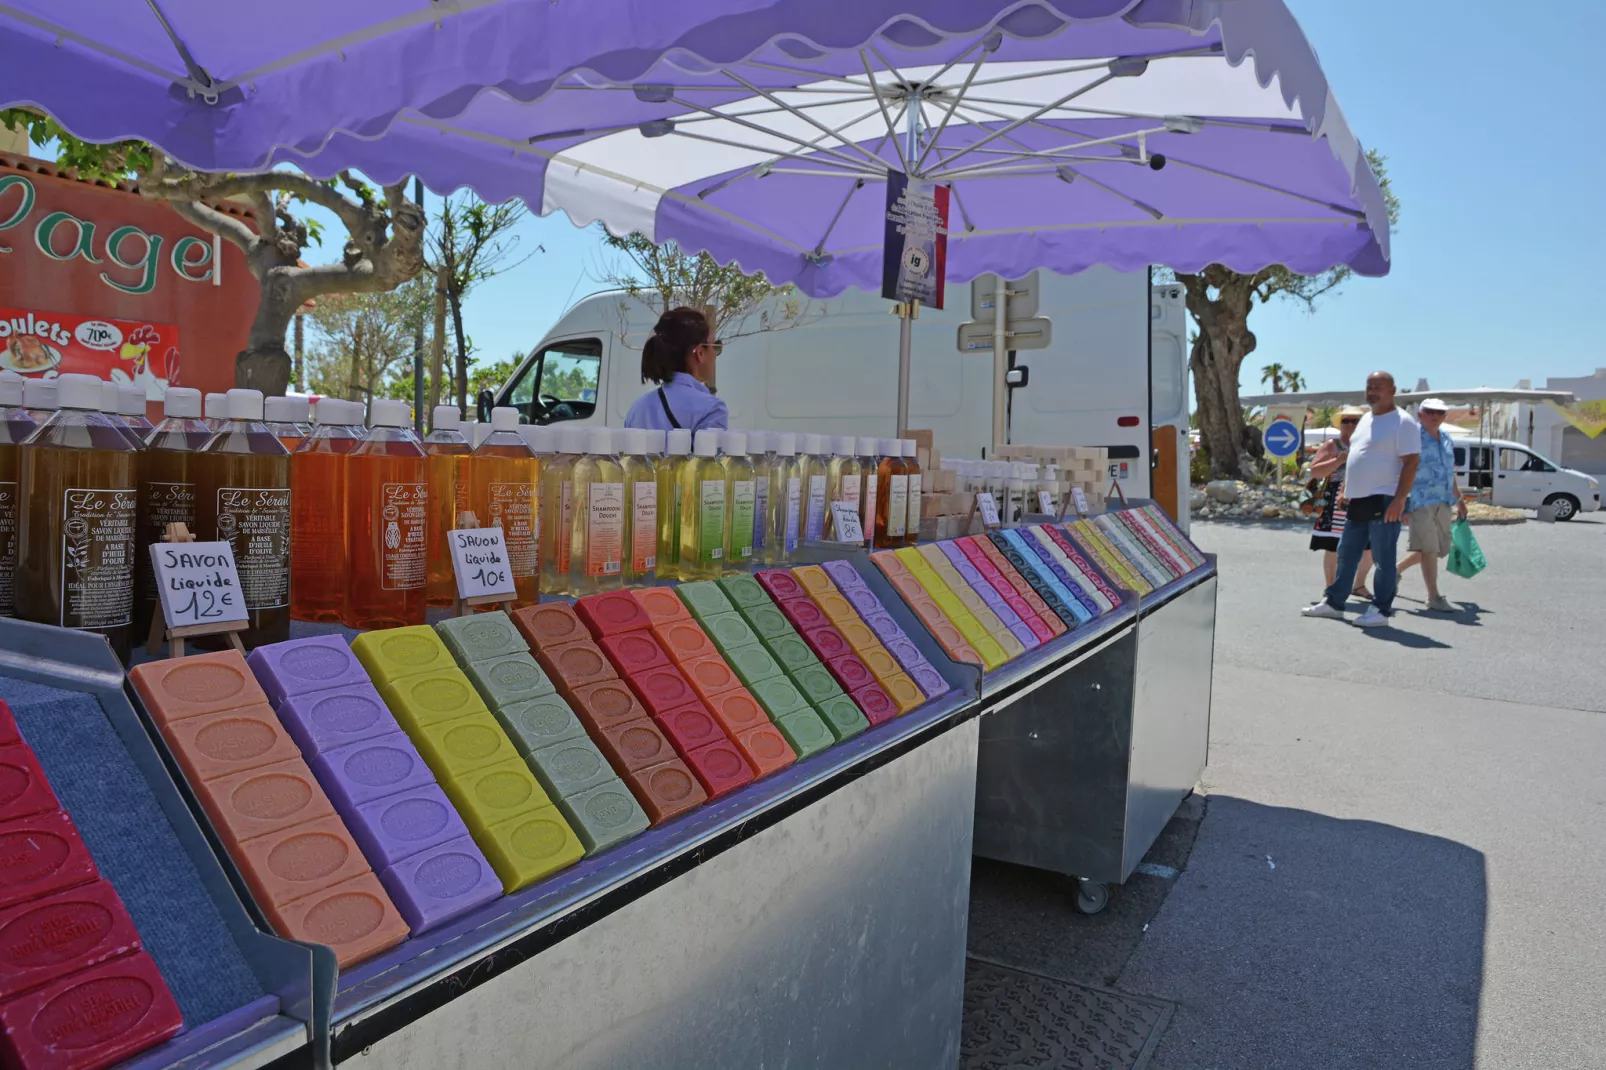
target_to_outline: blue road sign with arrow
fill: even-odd
[[[1269,423],[1263,434],[1263,444],[1266,451],[1275,457],[1284,458],[1294,455],[1299,448],[1301,437],[1298,427],[1289,419],[1280,417]]]

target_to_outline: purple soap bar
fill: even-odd
[[[262,646],[253,650],[246,660],[273,707],[277,708],[285,698],[368,681],[368,675],[351,651],[347,641],[340,635],[324,635]]]
[[[922,666],[930,668],[930,663],[920,652],[913,642],[906,637],[900,637],[887,640],[883,643],[904,670],[911,673],[917,668]]]
[[[330,690],[286,698],[277,710],[280,719],[301,750],[304,757],[311,757],[333,748],[399,731],[399,726],[382,698],[368,680]]]
[[[1008,626],[1008,630],[1029,650],[1039,646],[1040,642],[1030,628],[1023,623],[1017,623]]]
[[[987,581],[978,576],[970,585],[988,606],[994,610],[1002,619],[1004,614],[999,609],[1008,609],[1007,604],[1000,593]],[[1006,624],[1011,622],[1005,620]]]
[[[473,839],[465,835],[409,857],[380,872],[379,879],[415,935],[427,931],[500,897],[504,888]]]
[[[862,618],[880,612],[884,612],[884,607],[878,598],[865,586],[841,588],[843,594]]]
[[[934,668],[928,664],[917,668],[907,669],[908,673],[929,699],[945,693],[950,689],[948,684]]]
[[[342,814],[351,813],[365,803],[406,790],[434,783],[434,777],[405,733],[398,731],[388,735],[324,751],[309,762],[330,799]]]
[[[907,637],[901,628],[891,616],[883,608],[880,611],[861,615],[864,621],[884,643],[893,640]]]
[[[862,578],[849,561],[839,559],[826,562],[824,568],[836,583],[843,593],[851,598],[850,590],[856,588],[867,588]]]
[[[968,559],[956,542],[952,540],[947,540],[936,544],[939,549],[957,569],[961,563],[969,564]]]
[[[365,803],[346,815],[348,827],[375,871],[383,870],[408,857],[445,842],[469,835],[468,829],[438,784],[432,783]]]
[[[988,586],[987,590],[996,601],[984,597],[984,599],[1007,629],[1017,625],[1023,623],[1018,614],[999,595]],[[982,589],[977,588],[979,594]]]

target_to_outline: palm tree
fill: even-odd
[[[1286,373],[1284,368],[1279,362],[1266,365],[1262,369],[1262,384],[1269,382],[1273,393],[1283,393],[1283,378]]]
[[[1304,389],[1305,383],[1301,374],[1294,370],[1289,369],[1283,372],[1283,382],[1287,391],[1291,393],[1299,393]]]

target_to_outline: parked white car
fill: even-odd
[[[1458,482],[1464,491],[1476,495],[1486,495],[1493,505],[1518,509],[1536,509],[1543,505],[1553,505],[1557,521],[1570,520],[1580,512],[1592,512],[1601,509],[1600,483],[1597,479],[1584,473],[1562,467],[1523,444],[1514,441],[1457,435],[1453,440]]]

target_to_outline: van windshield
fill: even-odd
[[[594,414],[598,398],[602,341],[596,338],[581,338],[554,343],[540,352],[503,391],[502,404],[519,408],[527,422],[544,424],[566,420],[586,418]]]

